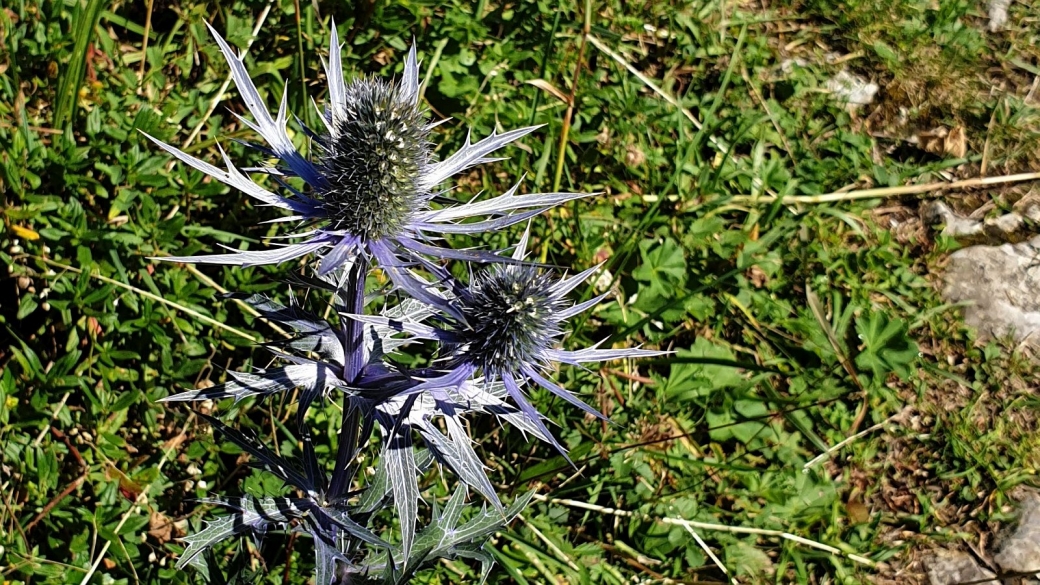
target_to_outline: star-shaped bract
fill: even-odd
[[[429,140],[433,126],[420,104],[418,68],[415,46],[409,51],[401,79],[394,83],[364,76],[345,82],[337,33],[333,24],[327,65],[328,98],[322,117],[324,132],[307,131],[316,147],[310,160],[296,149],[287,130],[288,116],[285,93],[273,118],[247,71],[242,60],[216,31],[211,31],[229,65],[233,79],[253,120],[238,116],[242,122],[263,137],[267,145],[256,147],[279,161],[275,166],[239,170],[222,150],[224,170],[149,136],[156,144],[186,164],[270,206],[286,210],[291,214],[273,221],[299,221],[304,230],[290,236],[298,241],[263,251],[240,251],[202,256],[161,258],[168,261],[237,265],[277,264],[313,253],[321,256],[319,274],[326,274],[359,258],[379,264],[395,284],[416,299],[435,302],[426,286],[407,269],[430,258],[483,262],[509,261],[504,257],[487,251],[455,250],[431,244],[441,234],[493,231],[521,222],[558,204],[587,195],[574,193],[549,193],[517,195],[518,185],[493,198],[434,207],[430,204],[441,193],[439,186],[453,175],[477,165],[500,159],[488,155],[539,128],[534,126],[491,135],[474,143],[468,137],[462,148],[438,163]],[[242,171],[268,174],[279,184],[281,195],[260,185]],[[300,190],[289,185],[288,177],[299,178],[307,186]]]

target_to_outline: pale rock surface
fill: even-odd
[[[989,28],[990,32],[997,32],[1004,29],[1007,22],[1008,15],[1007,12],[1012,0],[990,0],[988,4]]]
[[[973,556],[964,552],[941,549],[935,552],[931,559],[927,563],[929,581],[930,585],[957,585],[965,583],[973,583],[998,585],[999,581],[995,579],[994,573],[980,566]]]
[[[965,302],[965,322],[976,329],[984,340],[1011,335],[1016,341],[1040,349],[1040,258],[1040,235],[1026,242],[995,246],[979,245],[966,247],[951,254],[944,277],[945,281],[944,296],[951,302]]]
[[[825,83],[825,88],[841,100],[852,106],[859,106],[871,104],[880,89],[878,85],[843,69]]]
[[[1036,573],[1036,577],[1040,580],[1040,495],[1032,494],[1022,501],[1020,516],[1017,529],[1005,540],[998,553],[992,559],[1002,571],[1009,573]]]
[[[958,215],[943,201],[931,201],[922,205],[920,212],[922,219],[927,225],[943,225],[941,235],[956,239],[962,243],[979,244],[998,244],[1018,239],[1034,224],[1040,223],[1040,204],[1032,200],[1023,205],[1020,205],[1012,212],[995,217],[980,220]]]

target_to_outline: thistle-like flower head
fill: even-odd
[[[402,96],[402,87],[378,79],[361,78],[345,85],[344,108],[332,113],[328,133],[317,140],[319,152],[315,162],[325,180],[314,192],[331,229],[353,234],[362,242],[399,235],[406,230],[414,212],[426,204],[421,179],[432,158],[427,119],[422,110],[413,104],[408,96]]]
[[[456,352],[455,361],[472,364],[493,375],[503,372],[519,371],[524,365],[539,362],[545,350],[552,347],[556,337],[562,334],[557,316],[567,308],[565,299],[553,294],[554,280],[548,275],[531,266],[507,265],[483,270],[474,277],[467,294],[457,305],[470,327],[462,333],[467,341]]]
[[[523,424],[535,430],[533,434],[548,441],[563,453],[562,447],[543,424],[541,415],[528,401],[522,387],[531,384],[541,387],[590,414],[604,419],[602,414],[550,379],[549,370],[559,363],[580,366],[585,363],[664,355],[668,352],[628,348],[618,349],[600,349],[596,346],[579,350],[565,350],[559,347],[566,320],[596,305],[605,298],[605,294],[577,304],[568,303],[567,295],[599,268],[594,267],[578,274],[558,279],[534,266],[522,264],[528,238],[526,233],[513,252],[514,264],[490,266],[475,274],[467,286],[454,282],[454,294],[438,303],[445,325],[436,327],[422,323],[375,316],[350,315],[355,320],[405,333],[417,338],[438,341],[446,347],[447,366],[437,375],[427,374],[422,382],[408,388],[406,392],[413,393],[466,386],[471,391],[476,378],[487,388],[499,383],[522,415]]]
[[[365,76],[345,82],[336,28],[333,23],[326,74],[329,92],[322,116],[323,131],[302,128],[314,144],[309,158],[298,151],[287,130],[288,115],[284,93],[277,115],[273,117],[246,70],[242,59],[214,30],[210,29],[227,61],[239,93],[253,119],[240,117],[241,122],[261,135],[267,144],[256,148],[278,161],[276,165],[238,170],[223,153],[226,171],[157,140],[152,140],[179,160],[270,206],[286,209],[291,214],[274,221],[299,221],[306,229],[294,235],[297,241],[271,250],[238,252],[194,257],[167,257],[163,260],[238,265],[276,264],[310,254],[321,255],[319,274],[327,274],[360,258],[377,262],[399,288],[421,301],[436,302],[424,285],[412,276],[407,267],[428,262],[430,258],[485,262],[509,261],[494,253],[470,250],[453,250],[428,243],[441,234],[493,231],[523,221],[560,203],[587,195],[571,193],[516,194],[518,186],[489,199],[433,207],[431,203],[447,179],[468,168],[498,159],[488,155],[539,128],[529,127],[491,135],[473,144],[468,137],[462,148],[439,162],[434,159],[430,132],[437,123],[430,123],[419,99],[418,62],[414,46],[408,53],[401,78],[393,82]],[[270,174],[280,188],[272,192],[245,173]],[[290,185],[290,176],[303,180],[303,189]],[[470,218],[481,218],[464,224],[459,222]]]

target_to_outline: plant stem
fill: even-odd
[[[305,104],[307,100],[306,60],[306,54],[304,50],[303,35],[301,19],[301,5],[299,0],[294,0],[295,21],[297,37],[298,62],[301,87],[300,101]],[[310,110],[305,110],[309,114]]]
[[[344,495],[348,491],[351,473],[346,473],[356,454],[358,437],[359,413],[358,409],[349,403],[349,398],[345,397],[342,412],[342,423],[338,439],[336,463],[328,495],[330,500],[334,500]],[[364,309],[365,279],[369,268],[367,260],[358,256],[348,269],[345,281],[341,284],[339,292],[343,303],[343,312],[350,314],[361,314]],[[341,325],[343,329],[346,354],[344,369],[344,379],[351,384],[358,378],[364,365],[363,344],[363,324],[355,319],[344,318]]]
[[[147,62],[147,51],[150,33],[151,33],[151,23],[153,11],[153,0],[147,0],[146,15],[142,44],[142,57],[139,69],[139,84],[143,84]]]
[[[820,195],[786,195],[781,197],[764,195],[760,196],[742,195],[732,197],[731,201],[738,203],[771,203],[779,200],[786,204],[815,204],[919,194],[936,195],[943,191],[981,187],[991,185],[1040,180],[1040,171],[1002,176],[980,177],[950,182],[936,182],[932,183],[828,193]]]
[[[583,66],[583,61],[586,44],[589,37],[591,26],[591,0],[585,0],[585,16],[581,39],[579,47],[577,60],[574,71],[570,91],[567,102],[567,107],[561,129],[557,162],[555,169],[553,183],[553,192],[559,192],[566,155],[566,149],[573,115],[578,83]]]

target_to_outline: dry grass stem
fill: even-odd
[[[703,124],[691,111],[683,106],[679,100],[664,90],[651,79],[628,62],[625,58],[608,47],[593,34],[589,33],[586,38],[599,50],[611,58],[631,73],[645,85],[669,103],[681,111],[686,118],[692,123],[697,130],[703,130]],[[708,140],[724,154],[729,154],[729,146],[715,136],[709,136]]]
[[[803,472],[807,473],[815,465],[829,458],[835,453],[853,442],[875,431],[882,429],[888,424],[894,421],[902,415],[902,413],[898,413],[885,420],[866,429],[848,437],[833,446],[813,459],[803,465]]]
[[[934,192],[937,196],[938,192],[961,189],[967,189],[995,185],[1040,180],[1039,172],[989,177],[981,177],[951,182],[938,182],[926,184],[836,192],[819,195],[754,196],[750,195],[734,196],[731,201],[741,203],[769,203],[780,200],[786,204],[815,204],[899,196]]]
[[[193,317],[211,326],[224,330],[258,344],[261,340],[249,333],[227,325],[219,321],[180,304],[161,297],[150,292],[99,274],[88,273],[88,276],[117,287],[122,288],[143,297],[177,310]],[[79,274],[85,273],[83,270],[44,258],[36,256],[34,259],[56,268]]]
[[[717,524],[686,520],[681,518],[667,517],[654,517],[646,514],[596,505],[574,500],[553,498],[539,494],[535,494],[534,498],[543,502],[592,511],[600,514],[642,519],[681,527],[688,530],[695,529],[743,534],[750,534],[784,539],[833,554],[873,568],[877,566],[875,562],[858,554],[845,552],[835,547],[783,531]]]
[[[223,83],[212,99],[205,113],[184,142],[182,143],[181,148],[185,149],[197,138],[201,130],[217,107],[232,82],[232,76],[230,70]],[[259,16],[255,25],[253,28],[246,46],[246,51],[250,48],[254,42],[259,32],[271,11],[273,3],[268,3],[264,8]],[[171,160],[169,164],[171,169],[175,163],[175,160]]]

